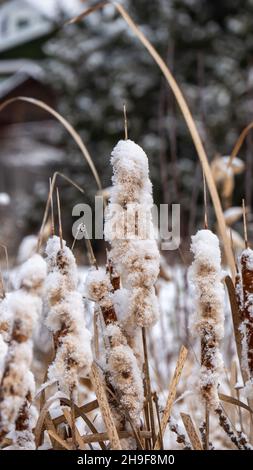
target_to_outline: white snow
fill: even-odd
[[[0,206],[7,206],[9,205],[11,200],[9,194],[2,192],[0,192]]]
[[[23,287],[29,290],[35,290],[42,289],[44,281],[45,281],[47,273],[47,266],[45,260],[38,254],[34,254],[27,260],[23,263],[17,273],[16,278],[16,285],[18,289]]]
[[[18,252],[18,263],[22,263],[29,259],[36,251],[37,243],[38,240],[36,236],[32,235],[27,235],[29,236],[24,237],[20,244]]]
[[[86,283],[85,285],[88,297],[92,300],[99,302],[105,297],[109,295],[107,294],[112,290],[112,286],[109,277],[104,268],[95,269],[91,268],[88,272],[86,279]]]
[[[253,250],[249,248],[245,249],[244,249],[241,254],[241,261],[243,257],[244,261],[245,259],[247,269],[251,271],[253,271]]]

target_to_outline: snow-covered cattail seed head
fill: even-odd
[[[193,327],[193,331],[199,333],[201,345],[200,393],[203,399],[210,408],[219,408],[219,403],[218,388],[220,375],[223,365],[222,357],[219,348],[219,343],[223,336],[224,332],[224,289],[222,281],[221,257],[218,237],[209,230],[199,230],[196,235],[192,237],[191,249],[194,255],[194,260],[189,272],[189,278],[195,290],[196,314],[194,320]]]
[[[22,264],[18,272],[17,277],[17,288],[23,288],[30,292],[39,292],[43,288],[43,284],[45,280],[47,273],[47,266],[45,261],[39,254],[35,254]]]

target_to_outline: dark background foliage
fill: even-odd
[[[108,6],[101,11],[93,13],[79,24],[61,27],[68,17],[58,1],[59,9],[53,32],[36,45],[28,43],[11,55],[31,58],[40,65],[45,72],[43,82],[53,91],[56,107],[76,128],[91,152],[104,186],[110,185],[111,170],[109,160],[111,150],[118,140],[123,137],[123,102],[127,105],[130,138],[142,145],[149,156],[155,198],[156,202],[181,203],[182,235],[187,237],[202,219],[202,177],[197,156],[188,131],[173,96],[160,72],[146,51],[129,30],[112,6]],[[123,5],[169,65],[184,94],[196,120],[210,160],[218,153],[224,155],[229,154],[237,137],[244,126],[252,120],[253,87],[253,32],[252,28],[253,0],[167,0],[145,1],[124,0]],[[64,156],[59,168],[82,185],[86,190],[85,202],[92,202],[96,190],[93,178],[75,145],[63,130],[57,129],[52,138],[46,133],[36,140],[60,148]],[[40,190],[26,201],[25,210],[19,211],[27,231],[38,228],[48,185],[47,179],[42,171]],[[238,178],[234,198],[234,204],[240,204],[241,198],[245,195],[247,204],[251,205],[252,140],[250,136],[240,154],[247,164],[246,174]],[[72,189],[65,185],[62,194],[66,231],[71,225],[71,211],[73,202],[81,202],[80,196]],[[83,8],[87,8],[87,2],[83,2]]]

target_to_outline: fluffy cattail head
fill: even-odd
[[[46,250],[49,273],[46,282],[46,293],[49,306],[49,312],[46,320],[46,324],[53,334],[56,352],[55,358],[48,371],[48,379],[57,381],[60,389],[66,393],[77,393],[80,375],[87,375],[90,369],[92,361],[92,356],[90,344],[91,336],[85,325],[84,308],[82,296],[77,290],[77,283],[78,275],[76,263],[73,253],[66,246],[64,240],[62,249],[59,237],[54,237],[48,241]]]
[[[9,298],[12,294],[7,293],[4,299],[1,301],[0,306],[0,334],[5,341],[9,341],[12,328],[13,320],[13,313],[9,305]]]
[[[75,258],[71,250],[66,246],[66,243],[63,239],[62,242],[63,248],[61,248],[61,242],[59,236],[53,236],[48,240],[45,252],[48,258],[46,259],[49,272],[57,270],[62,274],[71,278],[72,276],[72,282],[76,284],[77,280],[76,263]]]
[[[126,339],[117,324],[111,324],[106,326],[106,333],[109,338],[111,346],[107,354],[107,367],[109,379],[112,385],[117,392],[118,393],[123,415],[127,411],[134,425],[139,426],[140,422],[140,416],[143,406],[144,399],[142,377],[138,365],[137,360],[132,350],[128,345]]]
[[[191,249],[194,255],[194,260],[190,269],[189,276],[195,290],[196,312],[195,320],[193,326],[194,332],[199,334],[201,343],[201,360],[200,383],[200,391],[202,397],[209,407],[215,408],[219,407],[218,387],[219,383],[219,377],[222,370],[223,363],[219,347],[219,343],[224,333],[224,314],[223,310],[224,300],[224,288],[222,282],[221,258],[218,237],[209,230],[200,230],[192,239]]]
[[[108,296],[109,293],[112,289],[112,287],[109,276],[102,267],[98,269],[93,269],[89,270],[86,280],[86,284],[87,294],[90,299],[99,303]]]
[[[111,194],[111,202],[123,205],[129,203],[140,202],[140,200],[144,194],[147,203],[152,205],[152,198],[151,194],[152,186],[149,177],[149,173],[148,160],[146,155],[142,148],[131,140],[120,140],[112,151],[111,162],[113,169],[113,176],[112,178],[113,186]]]
[[[241,287],[240,303],[239,307],[241,316],[241,323],[240,328],[242,344],[242,366],[244,374],[247,379],[245,385],[245,390],[246,394],[249,398],[253,398],[253,250],[249,248],[242,251],[240,260],[241,270],[241,277],[239,287]]]
[[[128,323],[126,314],[125,328],[130,323],[136,322],[136,326],[143,327],[150,326],[157,320],[158,314],[157,303],[154,298],[154,285],[159,274],[160,264],[160,255],[154,235],[151,210],[153,203],[151,182],[149,178],[149,169],[147,156],[141,147],[129,140],[121,140],[113,150],[111,161],[113,168],[113,176],[112,180],[113,186],[107,212],[105,218],[105,237],[111,244],[110,258],[115,269],[121,278],[122,288],[129,290],[129,303],[133,303],[128,307],[129,321]],[[137,302],[138,295],[142,300]]]
[[[39,316],[42,310],[42,302],[40,298],[35,296],[32,296],[25,292],[21,291],[17,291],[12,293],[9,297],[9,308],[12,310],[14,319],[13,323],[12,338],[16,341],[20,343],[26,341],[31,338],[36,324]]]
[[[18,288],[23,288],[30,292],[38,293],[42,290],[43,286],[47,273],[47,266],[45,261],[39,254],[35,254],[22,264],[18,272],[16,282]]]
[[[46,252],[47,257],[46,260],[48,268],[48,275],[45,284],[45,288],[50,306],[59,302],[65,295],[65,293],[77,289],[78,275],[74,256],[71,250],[66,245],[66,243],[63,239],[63,248],[61,248],[60,237],[54,236],[47,241]]]

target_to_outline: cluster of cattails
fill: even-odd
[[[48,272],[47,278],[45,284],[45,290],[48,307],[48,314],[46,320],[46,324],[53,336],[55,351],[55,358],[48,370],[48,380],[58,382],[59,390],[74,398],[77,396],[79,380],[81,376],[85,376],[89,373],[92,361],[91,344],[91,336],[86,327],[83,301],[82,296],[77,290],[78,275],[76,263],[73,253],[66,245],[65,241],[54,235],[47,243],[46,249]]]
[[[35,409],[31,404],[34,396],[35,387],[33,374],[30,369],[33,355],[33,344],[32,339],[42,307],[41,295],[46,275],[46,263],[40,255],[35,254],[20,267],[17,277],[17,291],[7,293],[0,306],[1,313],[0,324],[0,334],[2,346],[1,371],[0,412],[0,437],[1,441],[8,434],[12,441],[12,447],[17,449],[28,448],[34,448],[34,440],[32,429],[34,425]]]
[[[201,396],[209,412],[214,411],[218,417],[220,425],[236,447],[240,450],[251,450],[252,448],[243,433],[235,431],[220,405],[219,394],[219,388],[220,378],[223,367],[223,361],[220,349],[220,343],[224,335],[224,288],[222,280],[221,256],[218,237],[209,230],[206,229],[198,231],[196,235],[192,237],[191,249],[194,255],[194,260],[190,269],[190,278],[195,290],[196,312],[193,325],[195,330],[200,338],[201,346],[201,359],[200,382],[199,387]]]
[[[141,148],[129,139],[118,143],[112,153],[113,185],[105,222],[105,237],[111,246],[108,256],[108,268],[91,269],[86,280],[86,291],[88,298],[94,301],[104,320],[104,340],[106,347],[105,359],[102,365],[108,389],[111,393],[109,400],[118,430],[127,432],[132,428],[140,429],[144,402],[142,329],[151,326],[158,317],[158,304],[154,287],[159,271],[159,253],[155,239],[151,213],[153,202],[147,156]],[[28,259],[19,268],[16,281],[16,291],[1,295],[0,312],[0,433],[1,441],[7,437],[11,443],[10,448],[35,448],[33,431],[36,419],[36,409],[33,405],[35,385],[31,369],[33,354],[33,342],[42,308],[46,311],[45,325],[52,334],[54,348],[54,358],[47,370],[47,381],[45,385],[58,384],[58,390],[71,399],[72,403],[78,401],[81,379],[88,376],[92,365],[91,334],[86,328],[83,298],[78,288],[78,273],[75,257],[62,238],[52,235],[47,242],[45,260],[38,254],[29,253]]]

